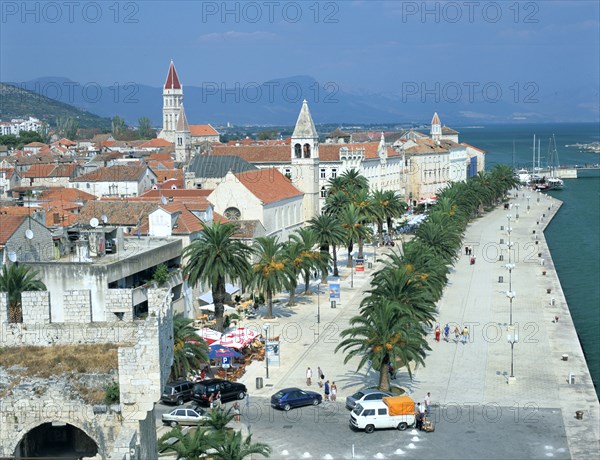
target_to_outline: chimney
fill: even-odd
[[[59,225],[60,223],[60,216],[58,212],[54,212],[53,215],[53,224],[55,225]]]

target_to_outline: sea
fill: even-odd
[[[600,387],[600,169],[579,170],[578,179],[565,179],[564,189],[547,192],[554,197],[563,201],[563,205],[546,230],[545,235],[587,362],[598,395]],[[547,162],[549,140],[554,135],[557,147],[559,164],[563,166],[599,165],[600,154],[565,146],[578,143],[582,144],[600,141],[600,123],[564,123],[560,124],[526,124],[453,127],[460,132],[459,140],[486,150],[486,170],[500,163],[531,169],[532,165],[533,134],[541,140],[541,166],[545,166]]]

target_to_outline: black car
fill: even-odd
[[[294,388],[287,388],[279,391],[271,397],[271,407],[282,409],[288,412],[291,408],[310,405],[319,405],[322,400],[321,394],[315,392],[292,387]]]
[[[208,379],[194,384],[192,399],[196,402],[207,407],[209,404],[209,399],[212,393],[215,397],[220,390],[221,396],[221,401],[224,402],[239,399],[244,399],[247,392],[246,386],[240,383],[219,379]]]
[[[175,403],[181,405],[188,401],[192,398],[193,388],[194,390],[194,384],[185,380],[181,380],[166,384],[163,390],[161,397],[161,401],[168,403]]]

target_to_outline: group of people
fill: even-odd
[[[469,335],[469,328],[465,325],[461,330],[458,325],[453,326],[452,333],[454,337],[454,342],[457,343],[460,341],[464,344],[468,343]],[[450,342],[451,326],[447,322],[443,329],[443,335],[446,342]],[[436,324],[434,332],[435,336],[435,341],[440,342],[442,331],[439,324]]]
[[[416,429],[421,430],[423,429],[423,425],[430,413],[431,397],[430,392],[428,392],[424,399],[423,403],[417,402],[415,409]]]
[[[319,380],[319,387],[324,389],[324,401],[336,401],[337,397],[337,386],[335,381],[330,384],[330,380],[325,380],[324,374],[319,365],[317,369],[317,373]],[[308,366],[306,373],[306,383],[308,386],[312,385],[312,369]]]
[[[465,254],[466,256],[470,256],[470,264],[473,265],[474,265],[476,261],[476,257],[473,255],[473,251],[471,246],[465,246]]]
[[[217,391],[216,394],[214,392],[210,395],[208,400],[210,409],[223,410],[222,398],[220,391]],[[232,407],[235,422],[240,422],[241,416],[241,412],[240,405],[237,400]]]

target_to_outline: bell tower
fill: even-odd
[[[431,122],[431,129],[430,134],[432,139],[437,142],[441,139],[441,133],[442,135],[441,126],[441,121],[436,111]]]
[[[171,61],[163,90],[163,127],[158,137],[166,140],[170,142],[175,142],[175,133],[177,126],[177,121],[180,107],[183,103],[183,89],[180,83],[173,61]]]
[[[177,124],[175,132],[175,157],[176,161],[186,164],[190,161],[191,138],[191,134],[185,113],[183,104],[181,104],[177,118]]]
[[[306,100],[304,100],[291,138],[291,148],[292,182],[300,191],[304,193],[303,206],[304,214],[303,219],[306,221],[320,214],[319,203],[319,137],[309,110],[308,105]]]

